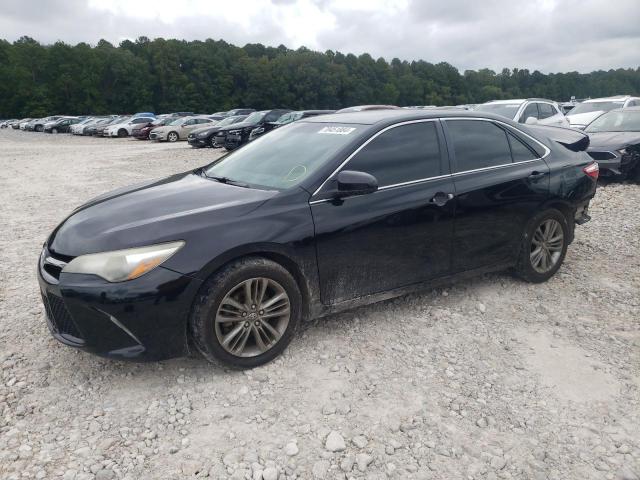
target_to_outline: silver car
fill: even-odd
[[[200,128],[208,124],[213,125],[217,122],[206,116],[194,116],[192,117],[179,117],[167,125],[155,128],[149,133],[149,139],[151,140],[175,142],[179,140],[186,140],[190,132],[196,128]]]
[[[490,113],[496,114],[517,122],[525,124],[536,124],[565,127],[569,128],[569,122],[561,110],[558,104],[552,100],[532,98],[531,99],[497,100],[484,103],[476,106],[475,111]]]

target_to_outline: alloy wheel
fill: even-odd
[[[178,137],[176,133],[172,132],[168,134],[168,139],[170,142],[174,142],[177,141]]]
[[[219,306],[214,320],[216,337],[221,346],[230,354],[240,357],[253,357],[265,353],[277,344],[286,330],[291,317],[291,308],[289,296],[285,290],[278,282],[269,278],[260,277],[246,280],[233,287],[225,296]]]
[[[530,259],[532,267],[539,273],[546,273],[555,267],[561,257],[564,245],[564,233],[561,225],[556,219],[546,219],[537,228],[534,233],[531,243]]]

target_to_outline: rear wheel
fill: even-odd
[[[235,367],[251,368],[267,363],[279,355],[290,342],[300,321],[302,297],[296,281],[286,269],[277,263],[263,258],[250,257],[231,264],[212,276],[205,284],[195,305],[189,322],[192,337],[199,351],[210,361],[216,360]]]
[[[528,282],[539,283],[546,281],[558,271],[565,257],[569,238],[569,226],[566,218],[559,210],[549,209],[535,216],[529,223],[523,239],[520,255],[516,269],[517,275]]]

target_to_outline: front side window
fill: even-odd
[[[555,110],[550,104],[544,103],[540,103],[538,104],[539,112],[539,119],[545,119],[551,117],[556,114]]]
[[[512,163],[511,152],[506,132],[492,122],[475,120],[447,120],[446,122],[455,154],[456,172],[461,172]]]
[[[373,175],[378,181],[380,187],[424,179],[440,175],[440,150],[436,127],[434,122],[420,122],[392,128],[376,137],[351,159],[343,169],[348,170],[362,171]]]
[[[538,119],[539,114],[538,109],[538,105],[535,103],[531,103],[529,104],[528,104],[520,118],[520,123],[525,123],[528,118],[532,117],[536,119]]]

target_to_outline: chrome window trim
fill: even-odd
[[[388,189],[412,185],[438,179],[450,177],[454,177],[467,174],[504,168],[511,166],[529,163],[542,160],[548,156],[551,152],[549,148],[533,137],[519,129],[499,120],[479,117],[439,117],[441,118],[411,120],[388,126],[375,134],[368,139],[345,159],[325,180],[313,193],[312,197],[316,195],[333,176],[338,172],[361,150],[374,139],[381,134],[393,128],[404,125],[418,123],[453,120],[466,120],[485,121],[494,123],[498,123],[515,130],[520,134],[533,141],[544,149],[545,152],[543,156],[528,160],[463,171],[449,174],[426,178],[379,187],[377,191],[383,191]],[[334,199],[321,199],[308,202],[311,205],[332,201]]]

